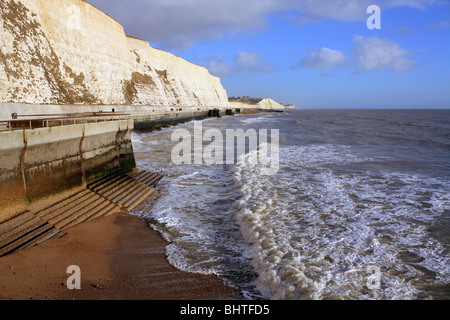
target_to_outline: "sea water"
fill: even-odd
[[[249,150],[233,164],[201,164],[175,165],[170,156],[178,142],[171,139],[174,131],[181,128],[194,132],[195,121],[153,132],[135,132],[132,137],[134,150],[139,168],[164,174],[152,201],[138,207],[136,212],[169,241],[166,253],[171,264],[182,270],[207,274],[215,274],[231,285],[239,289],[247,299],[450,299],[450,110],[294,110],[281,113],[266,113],[202,120],[203,130],[218,129],[224,133],[228,129],[279,129],[279,169],[275,175],[260,175],[262,165],[252,156],[261,151]]]

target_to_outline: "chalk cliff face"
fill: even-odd
[[[0,0],[0,103],[63,104],[96,104],[157,105],[162,106],[229,107],[227,94],[217,77],[210,75],[207,69],[189,62],[164,51],[152,48],[147,42],[126,36],[122,26],[115,20],[83,0]]]

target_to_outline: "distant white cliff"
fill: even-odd
[[[247,96],[243,97],[230,97],[229,100],[230,106],[234,108],[251,109],[271,110],[275,110],[294,109],[294,105],[288,104],[282,104],[277,102],[272,99],[268,98],[263,99],[259,98],[253,98]]]

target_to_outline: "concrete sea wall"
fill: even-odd
[[[135,168],[135,163],[131,139],[131,133],[134,127],[132,120],[121,120],[35,129],[0,132],[0,147],[2,155],[0,159],[0,223],[7,220],[24,211],[35,202],[67,190],[83,186],[112,172],[118,170],[126,171]]]

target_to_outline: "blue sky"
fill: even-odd
[[[268,97],[283,103],[293,103],[299,108],[450,108],[450,0],[382,0],[378,1],[362,0],[208,0],[146,0],[132,1],[110,0],[91,0],[90,2],[117,19],[124,27],[127,34],[139,37],[150,42],[152,46],[167,50],[192,62],[207,67],[212,74],[219,76],[229,96],[248,96],[264,98]],[[381,30],[368,30],[366,22],[370,16],[367,12],[368,5],[378,5],[381,9]]]

